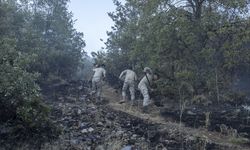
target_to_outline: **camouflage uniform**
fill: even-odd
[[[124,80],[124,82],[122,90],[122,97],[123,97],[122,101],[125,101],[126,97],[126,91],[129,86],[130,96],[131,94],[131,100],[134,101],[135,99],[135,83],[137,80],[137,76],[135,72],[129,69],[124,70],[120,75],[119,78],[122,80]]]
[[[149,94],[150,84],[152,83],[153,77],[153,73],[151,69],[147,67],[145,67],[144,70],[145,75],[141,80],[139,83],[138,87],[140,91],[143,96],[143,107],[148,106],[151,102],[150,103],[150,98]]]
[[[92,91],[93,89],[92,93],[95,93],[97,98],[100,99],[101,99],[102,86],[103,82],[103,78],[107,77],[106,76],[106,72],[105,69],[101,67],[96,67],[98,68],[93,69],[94,73],[92,80]]]

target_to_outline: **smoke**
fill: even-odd
[[[76,75],[74,79],[77,80],[83,80],[87,81],[91,79],[93,71],[92,72],[94,60],[91,57],[87,56],[84,60],[83,65],[78,68]]]
[[[250,75],[248,73],[244,73],[240,75],[233,81],[233,85],[232,87],[233,91],[240,92],[241,92],[245,93],[249,98],[250,94]]]

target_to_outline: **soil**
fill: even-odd
[[[172,117],[162,116],[162,107],[151,106],[148,113],[143,113],[141,106],[141,100],[138,100],[132,105],[130,101],[120,104],[119,103],[121,96],[120,92],[107,85],[103,86],[103,95],[104,97],[102,101],[95,100],[93,96],[89,95],[90,91],[88,87],[81,88],[73,86],[67,95],[59,94],[55,96],[47,96],[47,104],[51,106],[52,110],[51,114],[51,118],[61,131],[60,137],[41,144],[39,146],[26,143],[22,143],[17,147],[12,147],[8,149],[40,149],[45,150],[49,149],[76,150],[131,150],[135,149],[140,150],[150,149],[155,150],[196,150],[200,149],[215,150],[237,150],[250,149],[249,140],[236,135],[226,135],[219,132],[211,131],[204,127],[195,128],[189,127]],[[0,149],[6,149],[6,147],[1,147]],[[53,93],[59,93],[61,92],[55,91]]]
[[[162,111],[166,109],[165,107],[157,107],[153,104],[151,107],[150,113],[146,114],[142,113],[142,108],[140,107],[142,104],[141,100],[137,100],[138,102],[136,106],[133,106],[128,102],[122,105],[118,104],[118,100],[121,99],[121,94],[112,88],[111,87],[107,87],[106,89],[105,87],[104,95],[110,100],[109,104],[108,104],[111,109],[115,109],[115,110],[124,112],[130,115],[140,118],[149,122],[153,124],[157,124],[161,129],[158,129],[162,132],[169,134],[169,130],[175,130],[181,134],[183,135],[183,139],[191,137],[195,139],[204,139],[211,145],[215,145],[219,146],[216,149],[250,149],[249,143],[248,139],[233,135],[226,135],[220,132],[216,132],[208,131],[208,129],[207,128],[203,126],[199,126],[199,128],[195,128],[189,127],[189,125],[184,124],[184,122],[180,123],[178,117],[172,117],[164,116],[162,115]],[[205,149],[215,149],[215,147],[205,146]],[[178,135],[178,133],[175,134]]]

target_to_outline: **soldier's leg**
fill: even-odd
[[[143,107],[148,106],[150,103],[150,99],[147,87],[143,87],[142,89],[143,101]]]
[[[129,87],[130,94],[131,98],[131,101],[134,102],[135,98],[135,84],[133,83],[131,83]]]
[[[95,93],[96,93],[97,86],[96,85],[96,81],[94,80],[92,80],[92,88],[91,95]]]
[[[101,80],[100,82],[99,80],[96,85],[97,90],[96,95],[97,99],[100,100],[101,100],[102,84]]]
[[[128,87],[128,83],[126,82],[124,82],[122,90],[122,101],[125,101],[126,99],[126,91]]]

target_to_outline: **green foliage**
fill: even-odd
[[[105,63],[106,62],[105,57],[106,57],[104,52],[100,51],[96,52],[92,52],[91,55],[93,57],[94,61],[94,63],[100,65]]]
[[[18,31],[17,39],[18,37],[17,48],[18,50],[26,52],[30,55],[35,54],[37,55],[37,59],[31,66],[30,71],[35,72],[41,73],[41,77],[39,81],[46,85],[46,80],[50,74],[57,76],[65,80],[71,80],[75,74],[79,65],[81,65],[82,60],[85,53],[83,49],[85,45],[83,38],[83,34],[76,31],[73,27],[74,22],[72,19],[72,15],[67,9],[67,4],[68,0],[44,1],[40,1],[32,0],[33,2],[24,3],[20,3],[20,9],[18,13],[21,14],[21,18],[26,21],[21,22],[21,26],[18,26]]]
[[[140,74],[142,70],[140,66],[148,66],[161,73],[162,78],[159,86],[163,95],[174,95],[178,97],[178,89],[182,83],[186,83],[192,87],[194,95],[198,95],[202,94],[211,99],[217,100],[222,99],[227,92],[231,91],[234,81],[241,76],[242,70],[246,70],[249,75],[250,71],[249,60],[249,18],[246,18],[249,14],[248,8],[249,2],[245,0],[237,1],[222,1],[218,0],[210,1],[206,0],[188,1],[183,0],[177,4],[172,1],[153,0],[143,1],[126,0],[125,4],[123,5],[117,1],[114,1],[117,7],[115,11],[109,14],[115,23],[112,31],[108,32],[109,37],[106,43],[108,51],[106,59],[108,66],[113,73],[117,74],[125,68],[127,63],[135,66],[136,71]]]
[[[77,70],[82,63],[84,54],[83,48],[86,44],[83,40],[83,34],[76,31],[73,26],[72,14],[68,12],[67,7],[68,0],[58,0],[54,1],[40,0],[33,0],[29,1],[25,0],[5,0],[0,2],[0,89],[0,124],[6,124],[12,121],[16,127],[22,129],[20,132],[23,132],[22,136],[29,134],[35,134],[41,137],[45,135],[48,137],[53,136],[55,131],[49,117],[50,108],[42,102],[41,91],[39,85],[50,86],[50,77],[55,77],[66,81],[71,80],[75,75]],[[12,135],[16,137],[18,135]]]
[[[47,118],[48,112],[48,108],[41,103],[41,99],[39,91],[39,86],[35,82],[39,74],[30,73],[26,71],[28,64],[33,61],[33,57],[26,57],[26,55],[21,53],[16,50],[16,44],[15,40],[5,38],[0,40],[0,48],[1,52],[0,59],[0,84],[1,82],[0,90],[0,95],[1,99],[0,103],[1,109],[1,121],[4,121],[17,118],[28,124],[33,124],[33,126],[38,125]],[[9,114],[5,114],[6,111]]]

